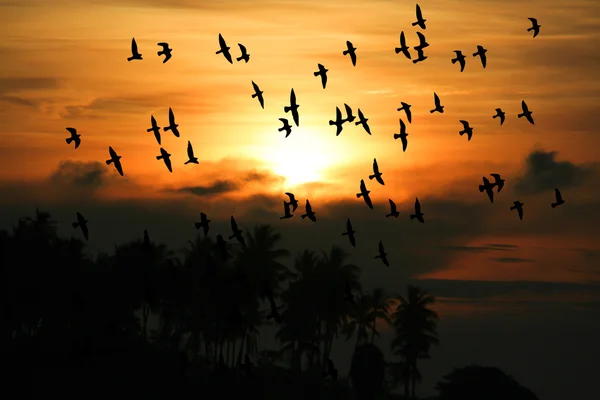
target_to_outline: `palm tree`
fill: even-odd
[[[371,334],[371,343],[374,343],[375,335],[380,336],[376,329],[376,323],[377,319],[382,320],[388,324],[391,324],[390,313],[390,302],[382,288],[376,288],[370,293],[371,307],[371,316],[373,321],[371,325],[372,330]]]
[[[386,363],[383,355],[380,349],[372,343],[366,343],[356,347],[352,359],[351,367],[349,376],[357,396],[357,400],[365,400],[370,399],[375,400],[383,398],[384,392],[385,368]]]
[[[370,295],[361,293],[355,301],[355,306],[350,307],[348,317],[344,319],[342,330],[347,335],[346,340],[349,340],[355,331],[357,338],[355,348],[368,340],[369,329],[373,330],[374,319],[372,309],[372,299]]]

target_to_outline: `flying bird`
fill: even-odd
[[[426,28],[426,23],[425,25],[426,20],[424,19],[423,18],[421,9],[419,5],[417,3],[416,8],[416,15],[417,19],[416,22],[414,22],[413,21],[412,26],[418,26],[422,29],[425,30]]]
[[[562,197],[561,193],[558,188],[555,188],[555,196],[556,202],[551,203],[551,207],[554,208],[561,205],[565,203],[565,202]]]
[[[483,68],[486,68],[487,61],[487,57],[486,55],[487,49],[483,48],[483,46],[479,45],[477,45],[477,52],[473,53],[473,57],[477,57],[478,56],[480,57]]]
[[[417,52],[417,58],[411,61],[415,64],[426,60],[428,57],[424,55],[424,52],[422,48],[415,48],[415,49]]]
[[[111,158],[108,160],[106,160],[106,164],[109,165],[113,163],[118,173],[122,176],[123,176],[123,172],[121,162],[120,163],[121,156],[117,155],[113,148],[109,146],[109,154]]]
[[[203,228],[203,232],[205,236],[207,236],[209,231],[209,223],[212,221],[208,219],[206,214],[202,212],[201,211],[200,218],[200,222],[195,222],[195,227],[198,231],[201,228]]]
[[[287,113],[291,111],[293,119],[294,122],[296,126],[299,126],[299,119],[298,108],[299,106],[296,101],[296,96],[293,88],[291,89],[290,98],[290,106],[285,106],[284,108],[284,112]]]
[[[344,235],[348,236],[350,242],[353,247],[355,247],[356,243],[354,234],[357,232],[353,230],[353,228],[350,220],[349,218],[347,219],[346,230],[342,235],[343,237]]]
[[[355,126],[362,125],[366,132],[370,135],[371,135],[370,126],[369,128],[368,122],[367,124],[368,119],[364,117],[364,115],[361,110],[362,109],[358,108],[358,115],[359,121],[355,122]]]
[[[530,18],[532,17],[528,18],[531,21],[532,25],[531,27],[526,30],[528,31],[532,31],[534,32],[533,37],[534,38],[539,34],[539,30],[541,26],[542,25],[539,25],[536,18]]]
[[[426,38],[424,34],[420,32],[418,32],[416,33],[419,39],[419,44],[413,48],[417,51],[422,50],[428,47],[429,47],[429,43],[426,40]]]
[[[262,108],[264,109],[264,104],[263,91],[261,91],[257,84],[253,81],[252,80],[252,85],[254,90],[254,94],[251,95],[252,98],[257,98]]]
[[[439,112],[439,113],[443,113],[444,111],[444,105],[443,107],[440,103],[440,100],[437,94],[434,91],[434,100],[435,108],[431,110],[430,109],[430,113]]]
[[[373,209],[373,206],[372,201],[369,195],[370,191],[368,190],[367,189],[364,180],[361,180],[360,187],[360,193],[357,193],[356,196],[358,198],[363,197],[364,201],[369,207],[369,208]]]
[[[320,76],[321,78],[322,86],[324,90],[326,88],[327,80],[327,75],[328,69],[325,68],[322,64],[318,64],[318,71],[314,72],[314,75],[315,77]]]
[[[339,136],[343,129],[343,125],[346,121],[342,116],[341,111],[338,106],[337,108],[336,106],[336,117],[335,121],[333,120],[329,120],[329,125],[334,126],[335,124],[336,128],[336,136]]]
[[[134,37],[133,39],[132,37],[131,47],[131,51],[132,55],[126,59],[128,60],[126,61],[139,60],[143,60],[142,56],[143,55],[139,53],[137,44]]]
[[[293,217],[293,215],[291,212],[290,207],[290,203],[283,201],[284,207],[284,216],[280,217],[280,219],[288,219]]]
[[[395,49],[395,53],[397,54],[402,53],[406,58],[411,59],[411,55],[409,51],[409,48],[406,44],[406,40],[405,35],[403,30],[400,34],[400,47],[396,47]]]
[[[75,144],[75,149],[77,149],[81,143],[80,134],[78,134],[76,129],[71,127],[67,127],[66,130],[72,135],[68,138],[66,138],[66,143],[70,145],[73,141]]]
[[[170,154],[165,150],[161,147],[160,150],[161,155],[155,157],[158,160],[162,159],[164,162],[164,163],[170,172],[172,173],[172,167],[170,158],[171,154]]]
[[[402,107],[398,108],[397,111],[401,111],[404,110],[406,114],[408,122],[411,123],[412,119],[411,105],[407,103],[403,102],[401,102]]]
[[[379,170],[378,164],[376,160],[377,159],[374,159],[373,164],[373,170],[374,174],[368,176],[370,180],[375,179],[376,179],[376,181],[382,185],[386,185],[385,184],[382,178],[382,174]]]
[[[518,118],[520,118],[524,117],[532,124],[534,124],[534,121],[532,117],[532,113],[528,108],[527,103],[526,105],[525,101],[522,101],[522,113],[518,114]]]
[[[457,62],[459,62],[460,68],[461,66],[460,72],[463,72],[465,67],[466,61],[466,56],[459,50],[454,50],[454,53],[456,53],[456,57],[451,60],[452,64],[454,64]]]
[[[354,52],[358,49],[352,46],[354,45],[349,41],[346,41],[347,49],[348,50],[344,50],[342,54],[345,55],[349,55],[351,59],[353,66],[356,66],[356,52]]]
[[[524,203],[522,203],[519,201],[514,201],[513,203],[514,205],[510,207],[510,209],[511,211],[516,209],[518,213],[520,221],[521,220],[523,219],[523,207]]]
[[[240,62],[240,61],[244,60],[246,64],[248,62],[250,58],[250,54],[247,53],[247,50],[245,46],[239,43],[238,44],[241,52],[241,56],[236,58],[236,61]]]
[[[416,218],[419,222],[424,223],[424,217],[423,219],[424,213],[421,212],[421,206],[419,201],[417,197],[414,205],[415,213],[410,215],[410,218],[411,220]]]
[[[232,240],[234,237],[240,243],[244,246],[246,246],[246,244],[243,235],[242,237],[243,230],[239,229],[234,217],[232,216],[231,215],[230,223],[233,235],[229,236],[229,240]]]
[[[72,227],[75,228],[80,228],[86,241],[89,240],[88,233],[87,220],[78,212],[76,213],[77,217],[77,222],[72,223]]]
[[[169,44],[165,42],[160,42],[156,44],[162,47],[162,50],[158,51],[157,54],[159,56],[163,55],[166,57],[163,59],[163,63],[166,63],[172,56],[171,54],[173,49],[169,48]]]
[[[166,132],[170,130],[174,134],[175,138],[180,136],[178,129],[179,125],[175,123],[175,117],[173,112],[171,108],[169,108],[169,125],[162,129]]]
[[[190,163],[199,164],[198,159],[198,158],[194,156],[193,148],[190,141],[189,140],[187,146],[187,150],[188,160],[183,164],[187,164]]]
[[[497,188],[497,193],[500,193],[504,185],[505,181],[506,180],[502,179],[500,175],[496,173],[493,173],[489,175],[492,176],[495,180],[493,184],[493,186],[496,186]]]
[[[345,121],[350,122],[350,123],[354,121],[356,117],[353,115],[352,108],[348,105],[344,103],[344,104],[346,115]]]
[[[220,49],[215,53],[217,54],[221,53],[231,65],[233,62],[231,54],[229,50],[230,50],[221,34],[219,34],[219,41]]]
[[[308,199],[306,201],[305,210],[305,214],[301,215],[301,219],[305,219],[307,216],[311,221],[316,222],[316,211],[315,213],[312,209],[312,207]]]
[[[403,152],[405,152],[408,144],[407,138],[408,134],[406,131],[406,126],[402,119],[399,119],[400,125],[400,133],[398,134],[394,133],[394,139],[399,139],[400,137],[402,144],[403,148]]]
[[[153,132],[156,139],[159,145],[161,144],[160,128],[161,127],[157,126],[157,123],[154,117],[151,114],[151,128],[149,128],[148,127],[147,132]]]
[[[483,193],[485,191],[487,194],[492,204],[494,202],[493,195],[493,190],[494,184],[490,183],[488,179],[485,177],[483,177],[483,184],[479,184],[479,191]]]
[[[389,198],[390,209],[391,209],[390,213],[385,216],[388,217],[392,217],[398,218],[399,214],[399,213],[397,210],[396,204],[390,199]]]
[[[289,192],[285,192],[285,196],[286,194],[289,198],[289,202],[288,202],[292,207],[292,211],[295,212],[298,207],[298,201],[293,194]]]
[[[463,130],[459,131],[459,135],[462,136],[467,133],[468,141],[470,141],[473,133],[473,129],[474,128],[470,127],[468,122],[464,120],[459,120],[459,121],[463,126]]]
[[[331,376],[332,380],[337,380],[338,374],[338,372],[334,365],[333,361],[329,358],[327,360],[327,368],[325,372],[323,374],[324,377]]]
[[[289,124],[288,120],[284,118],[279,118],[279,120],[283,123],[283,127],[279,128],[278,129],[279,132],[285,131],[286,133],[285,139],[286,138],[291,134],[292,128]]]
[[[496,108],[496,115],[493,116],[494,120],[496,118],[500,118],[500,125],[504,125],[503,124],[505,120],[505,112],[503,112],[501,108]]]
[[[383,264],[389,267],[389,263],[387,259],[387,253],[385,253],[384,247],[382,241],[379,241],[379,254],[373,258],[379,258],[382,260]]]

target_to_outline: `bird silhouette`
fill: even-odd
[[[440,100],[437,94],[434,91],[434,102],[435,108],[431,110],[430,109],[430,113],[439,112],[439,113],[443,113],[444,111],[444,106],[441,105]]]
[[[180,137],[180,132],[179,134],[178,127],[179,125],[175,123],[175,117],[173,112],[171,108],[169,108],[169,125],[162,129],[166,132],[171,130],[175,137]]]
[[[422,50],[428,47],[429,47],[429,43],[426,40],[426,38],[424,34],[420,32],[416,32],[417,35],[419,40],[419,44],[413,48],[417,51]]]
[[[359,121],[355,122],[355,126],[362,125],[366,132],[370,135],[371,135],[370,126],[369,128],[368,122],[367,124],[368,119],[364,117],[364,115],[361,110],[362,109],[358,108],[358,115]]]
[[[379,241],[379,254],[373,258],[375,258],[375,259],[379,258],[382,260],[383,264],[389,267],[389,263],[387,259],[387,254],[384,249],[384,247],[382,241]]]
[[[156,139],[159,145],[161,144],[160,128],[161,127],[157,126],[157,123],[154,117],[151,114],[151,128],[149,128],[148,127],[147,132],[153,132]]]
[[[355,235],[356,231],[354,231],[350,220],[349,218],[347,219],[346,230],[342,235],[343,237],[344,235],[348,236],[350,242],[353,247],[355,247],[356,244],[355,239]]]
[[[246,246],[246,244],[243,235],[242,237],[243,230],[239,229],[235,219],[232,215],[230,221],[230,223],[232,231],[232,235],[230,237],[229,235],[229,240],[235,239],[244,246]]]
[[[411,105],[407,103],[403,102],[401,102],[402,107],[398,108],[397,111],[400,111],[404,110],[407,118],[408,122],[411,123],[412,119]]]
[[[172,173],[172,167],[170,158],[171,154],[170,154],[165,150],[161,147],[160,150],[161,155],[155,157],[158,160],[162,159],[164,163],[170,172]]]
[[[70,145],[73,141],[75,144],[75,149],[77,149],[81,143],[80,134],[78,134],[76,129],[71,127],[67,127],[66,130],[72,135],[68,138],[66,138],[66,143]]]
[[[137,44],[134,37],[133,39],[132,37],[131,47],[131,51],[132,55],[126,59],[128,60],[126,61],[139,60],[143,60],[142,56],[143,55],[139,53]]]
[[[424,52],[422,48],[415,48],[415,49],[417,52],[417,58],[411,61],[415,64],[426,60],[428,57],[424,55]]]
[[[318,71],[314,72],[314,75],[315,77],[320,76],[323,89],[327,88],[326,87],[327,81],[327,73],[329,70],[325,68],[322,64],[318,64]]]
[[[293,193],[287,192],[285,192],[285,196],[286,194],[289,198],[289,202],[288,202],[292,207],[292,212],[295,212],[298,207],[298,201],[295,197]]]
[[[369,195],[370,191],[368,190],[367,189],[364,180],[361,180],[360,187],[360,193],[357,193],[356,196],[358,198],[363,197],[364,201],[369,207],[369,208],[373,209],[373,206],[372,201]]]
[[[219,251],[220,255],[222,256],[223,260],[227,260],[228,258],[228,253],[227,244],[222,235],[218,234],[220,235],[217,235],[217,240],[216,247]]]
[[[505,180],[501,178],[501,176],[500,175],[496,173],[493,173],[489,175],[492,176],[495,180],[493,184],[491,185],[496,186],[497,190],[497,194],[498,192],[499,194],[504,186]]]
[[[283,200],[284,208],[284,216],[280,217],[280,219],[288,219],[293,217],[293,215],[291,212],[290,208],[290,204],[284,201]]]
[[[355,51],[357,50],[350,41],[346,41],[347,49],[348,50],[344,50],[342,54],[345,55],[349,55],[351,59],[353,66],[356,66],[356,53]]]
[[[556,202],[551,203],[551,207],[554,208],[561,205],[565,203],[565,202],[562,197],[561,193],[558,188],[555,188],[555,196]]]
[[[345,296],[344,300],[348,302],[353,305],[355,305],[354,296],[349,282],[347,281],[346,280],[345,289]]]
[[[505,120],[505,112],[503,112],[501,108],[496,108],[496,115],[493,116],[494,120],[496,118],[500,118],[500,125],[504,125],[503,124]]]
[[[118,173],[122,176],[123,176],[123,172],[121,162],[120,163],[121,156],[117,155],[117,154],[113,148],[109,146],[109,154],[111,158],[108,160],[106,160],[106,164],[109,165],[113,163]]]
[[[533,126],[534,122],[534,121],[532,117],[532,113],[528,108],[527,103],[526,105],[525,101],[522,101],[522,113],[518,114],[518,118],[520,118],[525,117]]]
[[[290,135],[292,131],[292,127],[289,124],[288,120],[284,118],[279,118],[279,120],[283,123],[283,127],[279,128],[278,129],[279,132],[285,131],[286,133],[285,138],[286,138]]]
[[[414,205],[415,213],[410,215],[410,218],[411,220],[416,218],[419,222],[424,223],[424,217],[423,219],[424,213],[421,212],[421,206],[419,201],[417,197]]]
[[[510,207],[510,209],[511,211],[516,209],[518,213],[520,221],[521,220],[523,219],[523,207],[524,203],[522,203],[519,201],[514,201],[513,203],[514,205]]]
[[[400,133],[398,134],[394,133],[394,138],[395,140],[400,138],[402,143],[403,148],[403,152],[405,152],[407,148],[408,143],[407,138],[408,134],[406,131],[406,126],[402,119],[399,119],[400,127]]]
[[[203,228],[203,232],[205,236],[207,236],[209,231],[209,223],[212,221],[208,219],[206,214],[203,212],[201,212],[200,217],[200,222],[195,222],[195,227],[198,231],[201,228]]]
[[[327,361],[327,365],[326,370],[323,374],[324,377],[331,376],[332,380],[337,380],[338,374],[338,372],[334,365],[333,361],[332,360],[328,358]]]
[[[483,177],[483,184],[479,184],[479,191],[483,193],[485,191],[487,194],[492,204],[494,201],[493,190],[494,184],[490,183],[488,179],[485,177]]]
[[[405,35],[403,30],[400,34],[400,47],[396,47],[395,49],[395,53],[397,54],[402,53],[406,58],[411,59],[411,55],[409,51],[409,48],[406,44],[406,40]]]
[[[539,34],[539,30],[541,26],[542,25],[539,25],[537,20],[538,19],[529,17],[528,19],[531,21],[532,25],[531,27],[526,30],[528,31],[532,31],[534,32],[533,37],[534,38]]]
[[[316,222],[316,211],[315,213],[312,209],[312,207],[308,199],[306,201],[305,210],[305,214],[301,215],[301,219],[305,219],[307,216],[311,221]]]
[[[239,43],[238,44],[241,52],[241,56],[236,58],[236,61],[239,62],[243,60],[246,62],[247,64],[250,58],[250,54],[247,53],[247,50],[245,46]]]
[[[379,170],[378,164],[376,160],[377,159],[374,159],[373,164],[373,170],[374,174],[370,175],[369,176],[369,180],[376,179],[376,181],[382,185],[386,185],[385,184],[382,178],[382,174]]]
[[[459,122],[463,125],[463,130],[459,131],[459,135],[462,136],[467,133],[468,141],[470,141],[473,133],[473,128],[469,126],[469,124],[468,122],[464,120],[460,120]]]
[[[171,54],[173,49],[169,48],[169,44],[165,42],[160,42],[156,44],[162,47],[162,50],[158,51],[157,54],[159,56],[163,55],[166,57],[163,59],[163,63],[166,63],[172,56]]]
[[[350,122],[350,123],[354,121],[356,117],[353,114],[352,108],[347,104],[344,103],[344,104],[346,115],[345,121]]]
[[[426,28],[426,23],[425,25],[426,20],[424,19],[423,18],[421,9],[419,5],[417,3],[416,8],[416,18],[417,18],[416,22],[414,22],[413,21],[412,26],[418,26],[422,29],[425,30]]]
[[[284,108],[284,112],[286,113],[291,112],[292,114],[293,120],[296,126],[299,126],[299,119],[298,108],[299,106],[296,101],[296,96],[293,88],[291,89],[290,98],[290,106],[285,106]]]
[[[459,50],[454,50],[454,52],[456,55],[456,57],[451,60],[452,64],[454,64],[457,62],[459,62],[460,68],[461,66],[460,72],[463,72],[465,67],[466,61],[466,56]]]
[[[473,57],[477,57],[478,56],[480,57],[483,68],[486,68],[487,61],[487,57],[486,55],[487,49],[483,48],[483,46],[479,45],[477,45],[477,52],[473,53]]]
[[[219,34],[219,42],[220,50],[217,51],[216,54],[223,54],[223,55],[230,64],[234,64],[233,63],[232,57],[230,51],[230,47],[227,46],[226,42],[222,36],[223,35]]]
[[[339,136],[343,129],[343,125],[346,121],[342,116],[341,111],[338,106],[337,108],[336,106],[336,117],[335,121],[333,120],[328,121],[330,126],[336,125],[336,136]]]
[[[390,210],[391,210],[389,214],[386,215],[386,217],[392,217],[398,218],[399,214],[399,213],[397,210],[396,204],[390,199],[389,198]]]
[[[77,222],[72,223],[72,227],[75,228],[80,228],[84,237],[87,240],[85,241],[89,240],[87,222],[88,222],[83,216],[83,215],[78,212],[76,214],[77,218]]]
[[[197,164],[199,164],[198,159],[198,158],[194,156],[194,153],[192,145],[190,141],[188,141],[187,147],[187,151],[188,159],[184,164],[192,163]]]
[[[252,80],[252,85],[254,90],[254,94],[251,95],[252,98],[257,98],[262,108],[264,109],[264,104],[263,91],[261,91],[257,84],[253,81]]]

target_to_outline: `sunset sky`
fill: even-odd
[[[414,2],[383,0],[251,0],[93,0],[85,2],[70,0],[0,0],[1,63],[0,70],[0,157],[0,226],[6,227],[39,208],[53,213],[63,235],[81,237],[70,226],[78,210],[90,221],[89,253],[112,250],[114,244],[139,237],[147,227],[153,239],[180,248],[196,233],[192,225],[202,211],[210,215],[215,232],[229,232],[228,217],[234,214],[242,230],[262,222],[274,225],[292,252],[340,245],[353,255],[351,260],[362,268],[365,288],[380,286],[391,292],[403,292],[407,282],[416,282],[439,298],[441,346],[423,367],[424,381],[420,391],[427,394],[437,379],[453,366],[474,362],[501,367],[544,399],[590,398],[594,386],[592,353],[600,354],[600,175],[597,164],[600,160],[600,79],[600,3],[596,0],[427,0],[420,3],[427,22],[428,60],[417,64],[393,52],[404,30],[409,47],[418,44]],[[152,114],[160,127],[167,125],[169,106],[174,111],[181,138],[162,131],[162,147],[172,154],[173,174],[156,157],[160,148],[149,129]],[[373,135],[349,123],[338,137],[328,122],[345,103],[365,113]],[[299,104],[300,125],[285,139],[278,118],[293,119],[283,111],[293,87]],[[492,204],[477,188],[483,176],[496,172],[506,179],[506,186]],[[249,63],[230,63],[216,53],[221,32],[236,58],[241,42],[251,55]],[[301,205],[293,219],[280,221],[287,190],[295,193]],[[376,209],[371,210],[356,196],[361,178],[365,179]],[[122,156],[123,178],[106,162],[110,145]],[[357,231],[357,249],[353,249],[341,234],[349,217]],[[390,269],[373,259],[379,239],[385,243],[391,265]],[[82,136],[79,149],[65,143],[66,127],[75,127]],[[375,157],[384,176],[385,187],[367,179]],[[299,218],[307,197],[317,213],[317,224]],[[425,225],[408,218],[417,196],[425,214]],[[156,43],[165,41],[173,48],[173,58],[163,65]],[[392,135],[399,132],[399,117],[407,123],[408,151]],[[185,165],[187,140],[193,144],[200,165]],[[357,48],[357,67],[342,53],[347,39]],[[517,117],[524,99],[531,108],[535,125]],[[145,60],[127,62],[133,36]],[[456,49],[468,56],[465,72],[451,63]],[[479,44],[488,49],[487,69],[472,55]],[[326,90],[314,73],[319,62],[329,69]],[[264,91],[265,110],[252,97],[252,80]],[[472,141],[458,135],[463,119],[474,128]],[[536,17],[542,27],[538,37],[532,38],[527,17]],[[412,125],[398,110],[401,100],[412,105]],[[523,221],[509,209],[515,199],[525,203]],[[567,204],[552,210],[555,186],[560,189]],[[397,202],[400,218],[386,218],[389,198]],[[440,96],[445,114],[431,113],[434,91]],[[492,117],[498,106],[507,113],[503,127]]]

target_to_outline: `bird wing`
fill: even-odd
[[[491,202],[493,202],[493,191],[491,186],[488,186],[486,185],[485,189],[488,196]]]
[[[78,212],[76,212],[78,222],[82,223],[84,221],[84,217]]]
[[[500,175],[496,173],[492,173],[492,174],[489,175],[493,177],[495,177],[493,178],[497,181],[499,181],[501,177],[500,176]]]
[[[153,128],[157,126],[157,123],[153,115],[151,115],[151,124]]]
[[[157,45],[163,47],[163,50],[168,50],[168,43],[164,42],[161,42],[157,43]]]
[[[238,45],[243,55],[247,54],[247,51],[245,46],[239,43],[238,44]]]
[[[380,173],[379,172],[378,165],[376,159],[374,159],[373,164],[373,172],[376,174]]]
[[[279,118],[279,119],[284,125],[284,127],[287,127],[288,125],[288,120],[284,118]]]
[[[518,213],[520,219],[522,219],[523,215],[523,210],[522,206],[517,209]]]
[[[406,130],[406,126],[402,119],[399,119],[400,125],[400,134],[406,133],[405,132]]]
[[[393,214],[396,210],[396,206],[394,202],[390,199],[389,198],[390,209],[391,207],[391,211]]]
[[[194,158],[193,148],[190,141],[188,141],[187,150],[188,157],[191,159]]]
[[[366,191],[366,186],[364,180],[361,180],[360,188],[361,192],[361,193],[365,193],[367,190]]]
[[[252,80],[252,85],[256,93],[257,93],[257,95],[260,90],[257,84],[253,81]]]
[[[223,34],[219,34],[219,43],[221,48],[223,49],[227,47],[226,43],[222,35]]]
[[[69,127],[68,127],[65,129],[73,135],[76,135],[77,132],[75,128]]]
[[[294,194],[293,194],[289,192],[285,192],[284,194],[285,194],[290,198],[290,202],[294,202],[295,201],[295,197]]]
[[[361,121],[364,121],[364,115],[360,109],[359,107],[358,112],[358,116]]]
[[[555,188],[555,196],[557,201],[561,201],[562,200],[562,196],[561,193],[558,188]]]
[[[536,18],[532,18],[530,17],[527,19],[531,21],[533,25],[537,25],[537,20]]]
[[[114,162],[115,167],[118,172],[121,176],[123,176],[123,172],[122,167],[120,160],[118,160]]]
[[[336,122],[338,122],[342,120],[341,109],[340,111],[339,107],[336,107]]]
[[[354,66],[356,63],[356,54],[357,53],[354,52],[350,53],[351,60]]]
[[[230,221],[231,227],[233,232],[237,232],[238,231],[238,227],[236,222],[233,216],[231,216]]]
[[[170,125],[175,125],[175,119],[174,114],[171,108],[169,108],[169,121]]]
[[[165,164],[169,170],[170,171],[172,172],[172,167],[170,158],[165,156],[163,159],[163,160]]]
[[[132,37],[131,49],[133,54],[137,54],[138,52],[138,48],[137,44],[134,37],[133,39]]]
[[[347,219],[347,231],[349,234],[352,230],[352,227],[350,219]]]
[[[464,128],[464,129],[468,129],[469,126],[467,121],[463,120],[458,121],[461,122]]]
[[[353,44],[349,41],[346,41],[346,44],[349,51],[351,48],[353,48]]]
[[[407,147],[408,141],[407,142],[407,138],[406,136],[402,136],[401,139],[401,141],[403,145],[403,151],[405,151]]]
[[[382,256],[385,253],[384,248],[382,241],[379,241],[379,252]]]
[[[116,157],[116,153],[112,147],[110,145],[109,148],[109,156],[110,154],[111,158],[115,158]]]
[[[294,90],[295,89],[291,89],[290,98],[290,105],[295,105],[296,103],[296,96]]]
[[[415,205],[415,211],[416,213],[420,213],[421,212],[421,208],[420,203],[418,199],[419,198],[416,198]]]
[[[417,37],[418,35],[420,45],[422,45],[426,43],[426,39],[424,35],[420,32],[417,32]]]
[[[369,206],[369,208],[373,209],[373,206],[372,201],[369,195],[367,194],[368,195],[364,195],[364,199],[365,203]]]
[[[524,100],[522,102],[522,109],[526,114],[529,110],[528,109],[528,107]]]
[[[312,212],[312,208],[308,199],[306,201],[305,209],[307,214],[310,214]]]
[[[435,105],[439,105],[440,101],[440,100],[437,94],[434,91],[434,99]]]
[[[417,3],[416,8],[416,15],[418,20],[421,20],[422,18],[422,12],[420,7]]]
[[[400,36],[400,43],[401,47],[406,47],[406,42],[405,35],[403,31],[401,31]]]

